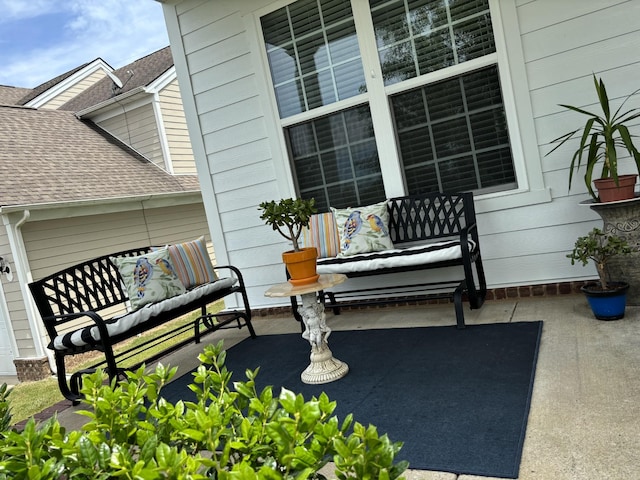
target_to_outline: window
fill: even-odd
[[[493,188],[516,187],[506,122],[496,66],[484,69],[433,84],[390,97],[396,123],[399,148],[401,152],[408,193],[417,194],[438,191],[452,191],[487,190]]]
[[[387,85],[438,70],[495,52],[495,49],[487,0],[408,0],[371,0],[370,4],[382,70]]]
[[[340,208],[348,206],[370,204],[384,199],[384,191],[369,108],[365,106],[361,106],[287,128],[286,130],[295,171],[299,172],[297,176],[299,193],[304,198],[315,198],[319,211],[328,211],[329,206]]]
[[[284,118],[357,95],[364,89],[364,77],[354,22],[349,0],[301,0],[278,10],[262,18],[262,27],[266,44],[267,54],[280,117]]]
[[[466,191],[487,192],[517,188],[505,112],[488,0],[370,0],[368,7],[356,0],[299,0],[262,17],[261,22],[274,92],[299,196],[315,198],[321,209],[377,202],[386,198],[378,150],[387,152],[382,160],[395,168],[385,170],[385,175],[395,175],[407,194],[435,191]],[[361,46],[377,53],[377,58],[361,56]],[[367,28],[357,31],[362,25],[372,25],[374,34],[367,37]],[[396,149],[380,148],[394,141]],[[374,71],[382,71],[382,77],[374,75]],[[393,125],[393,130],[378,125]]]

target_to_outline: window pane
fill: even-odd
[[[509,141],[506,119],[499,84],[497,68],[493,66],[460,77],[435,83],[391,97],[392,110],[397,128],[397,137],[409,195],[432,191],[461,191],[503,188],[512,188],[516,182]]]
[[[304,198],[314,197],[319,205],[333,206],[337,208],[373,203],[384,200],[385,196],[370,112],[367,106],[361,106],[287,128],[286,132],[293,162],[294,171],[300,196]]]
[[[276,100],[281,119],[357,95],[366,91],[363,71],[353,17],[349,0],[300,0],[264,16],[261,20],[268,60],[275,89]]]
[[[387,85],[418,76],[494,52],[495,48],[489,12],[488,0],[392,0],[388,2],[374,1],[370,3],[375,32],[384,79]]]
[[[454,26],[454,34],[456,50],[458,57],[457,64],[495,52],[495,45],[493,39],[492,28],[489,15],[487,14],[459,24]]]
[[[405,170],[408,192],[417,195],[442,191],[442,187],[440,186],[439,177],[436,170],[436,164],[427,164],[417,168],[406,168]]]

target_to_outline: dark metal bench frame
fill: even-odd
[[[193,329],[194,335],[147,358],[130,369],[135,369],[143,363],[150,363],[191,342],[199,343],[203,334],[225,328],[241,328],[245,325],[253,339],[256,335],[251,322],[251,311],[242,275],[238,268],[231,266],[215,266],[215,270],[226,269],[238,279],[236,285],[213,292],[187,304],[161,313],[119,335],[109,336],[106,325],[111,319],[103,317],[105,310],[126,304],[128,296],[118,270],[108,257],[127,257],[140,255],[151,251],[151,247],[143,247],[106,255],[71,266],[28,285],[45,326],[51,342],[48,347],[54,351],[59,389],[66,398],[77,404],[80,398],[81,375],[90,373],[103,366],[111,381],[122,375],[124,369],[118,368],[118,362],[129,358],[138,352]],[[113,349],[116,344],[199,309],[201,314],[193,321],[154,337],[140,345],[115,355]],[[102,340],[95,344],[71,347],[65,350],[52,349],[52,341],[61,333],[88,325],[97,325]],[[68,381],[66,377],[65,357],[90,351],[102,351],[105,358],[88,369],[74,373]],[[240,293],[243,301],[243,309],[225,311],[214,314],[207,313],[207,305],[234,293]]]
[[[463,296],[467,299],[471,309],[479,309],[485,301],[487,289],[480,249],[473,196],[472,192],[462,193],[436,193],[392,198],[386,201],[390,219],[389,232],[395,248],[401,248],[410,244],[434,242],[457,238],[460,242],[462,257],[458,259],[405,267],[379,269],[346,274],[349,278],[434,269],[456,266],[463,266],[464,278],[443,282],[432,282],[414,283],[401,286],[382,286],[368,289],[333,291],[322,291],[319,295],[321,301],[337,315],[342,307],[381,305],[411,301],[450,299],[454,303],[457,327],[464,328]],[[296,320],[303,322],[297,311],[297,297],[291,297],[292,307]],[[469,242],[470,238],[476,246],[472,254]]]

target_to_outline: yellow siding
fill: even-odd
[[[197,174],[189,136],[178,84],[177,79],[173,81],[159,93],[160,103],[166,138],[170,154],[173,167],[174,174]]]
[[[81,93],[85,90],[93,85],[107,75],[101,68],[89,76],[76,83],[40,107],[44,109],[57,109],[67,102]]]
[[[20,285],[15,270],[15,265],[13,257],[10,252],[10,248],[6,231],[3,227],[0,231],[0,256],[5,259],[14,272],[13,281],[9,282],[5,275],[0,276],[0,280],[4,294],[11,323],[10,325],[8,319],[0,318],[0,333],[4,334],[0,340],[0,348],[3,350],[0,353],[0,364],[3,374],[11,374],[13,357],[17,356],[17,352],[11,351],[12,347],[7,332],[11,325],[14,328],[15,336],[26,340],[22,342],[18,342],[18,346],[22,355],[31,352],[35,354],[30,334],[29,326],[24,303],[22,300]],[[31,345],[31,350],[27,349]]]
[[[152,105],[148,104],[123,113],[98,123],[99,126],[125,143],[129,145],[160,167],[165,169],[165,164],[162,152],[156,120]]]
[[[150,245],[161,245],[189,240],[209,232],[202,203],[109,214],[93,215],[65,219],[26,223],[23,232],[33,278],[38,279],[71,265],[98,256],[131,248]]]

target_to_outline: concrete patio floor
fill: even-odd
[[[640,478],[640,307],[628,307],[624,320],[605,322],[594,319],[584,297],[580,295],[489,301],[478,311],[469,311],[465,304],[466,324],[543,320],[544,324],[531,406],[519,475],[520,480],[628,480]],[[454,325],[455,319],[452,305],[427,306],[345,311],[342,315],[327,314],[327,324],[334,330],[349,330],[373,328],[403,328],[419,326]],[[299,326],[290,315],[255,318],[254,325],[258,335],[299,332]],[[187,372],[196,366],[200,344],[185,348],[167,358],[163,363],[180,366],[180,372]],[[409,470],[405,475],[408,480],[485,480],[489,478],[440,472]],[[246,338],[246,330],[234,330],[212,333],[204,340],[213,344],[223,337],[228,347]],[[58,412],[58,419],[68,428],[77,428],[85,419],[76,413],[81,405]],[[338,345],[333,345],[328,339],[336,358],[340,358]]]

